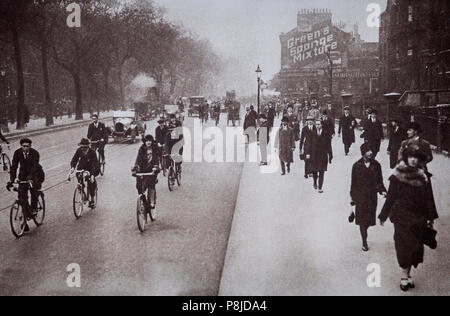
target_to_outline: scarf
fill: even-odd
[[[396,167],[393,172],[393,176],[397,178],[401,182],[408,184],[412,186],[419,187],[424,185],[428,182],[428,178],[425,171],[419,168],[414,168],[409,166],[402,160]]]

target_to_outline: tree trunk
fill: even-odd
[[[121,99],[120,100],[120,106],[122,107],[124,105],[125,101],[124,89],[123,82],[123,77],[122,66],[119,66],[119,77],[120,95]]]
[[[17,124],[16,129],[23,129],[25,125],[25,88],[23,68],[22,58],[21,54],[20,37],[17,22],[15,20],[12,29],[13,42],[14,48],[15,59],[17,72]]]
[[[73,73],[72,76],[73,76],[75,92],[76,101],[75,110],[75,120],[82,120],[83,118],[82,96],[82,89],[81,78],[79,73]]]
[[[109,71],[104,71],[103,76],[104,74],[104,109],[105,111],[110,109],[110,105],[109,90]]]
[[[50,94],[49,74],[48,69],[48,60],[47,43],[44,36],[41,39],[41,51],[42,67],[42,71],[44,87],[45,102],[46,114],[46,126],[51,126],[54,124],[53,115],[53,105]]]

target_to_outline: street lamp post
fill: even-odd
[[[257,83],[258,87],[257,98],[257,104],[258,116],[260,113],[260,86],[262,70],[261,71],[259,64],[256,71],[257,75]]]
[[[331,56],[331,51],[329,47],[326,54],[327,55],[329,64],[329,93],[332,97],[333,95],[333,62]]]
[[[2,65],[0,65],[0,94],[1,98],[0,113],[0,127],[2,127],[5,132],[9,132],[8,127],[8,122],[6,108],[6,86],[5,82],[6,78],[6,67]]]

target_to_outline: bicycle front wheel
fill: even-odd
[[[44,194],[42,193],[40,193],[38,197],[38,201],[37,214],[33,219],[35,224],[39,227],[40,226],[43,224],[45,217],[45,213],[46,209],[45,205]]]
[[[149,194],[150,196],[150,201],[154,201],[153,202],[155,206],[154,208],[151,208],[150,206],[150,217],[152,221],[155,221],[157,216],[156,208],[156,200],[157,196],[156,194],[156,190],[151,190]]]
[[[177,174],[176,179],[178,187],[179,186],[181,186],[181,168],[179,167],[177,167]]]
[[[22,208],[17,201],[16,201],[11,208],[10,217],[10,224],[13,235],[17,238],[21,238],[24,234],[26,225],[26,219]]]
[[[173,187],[175,176],[173,167],[170,167],[168,171],[168,175],[167,177],[168,181],[168,185],[169,191],[173,191]]]
[[[3,162],[3,170],[8,173],[10,172],[11,164],[11,162],[9,158],[5,153],[2,158]]]
[[[145,208],[145,204],[141,197],[139,197],[137,201],[137,209],[136,207],[137,215],[137,221],[138,227],[141,233],[142,233],[145,231],[145,227],[147,222],[147,217]]]
[[[77,219],[81,218],[83,212],[84,200],[83,196],[83,192],[81,188],[76,188],[74,192],[73,203],[73,211],[76,218]]]

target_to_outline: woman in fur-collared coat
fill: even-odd
[[[433,201],[431,188],[428,184],[429,180],[429,174],[418,166],[423,154],[416,148],[407,148],[403,154],[403,159],[396,167],[393,174],[390,178],[390,185],[386,201],[379,218],[382,226],[388,217],[394,225],[395,232],[394,236],[395,246],[398,262],[403,271],[400,288],[404,291],[415,287],[411,276],[411,270],[414,265],[415,269],[424,260],[424,249],[423,238],[426,225],[433,225],[433,221],[438,217]]]

